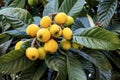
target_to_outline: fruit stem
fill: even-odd
[[[34,46],[36,40],[36,37],[35,37],[32,42],[31,45],[31,47],[35,47]]]
[[[57,13],[53,13],[51,14],[47,15],[50,16],[54,17]]]
[[[41,46],[37,40],[36,41],[37,44],[40,48]]]

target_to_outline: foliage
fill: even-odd
[[[120,78],[120,19],[118,18],[120,13],[120,1],[116,0],[38,0],[39,2],[37,5],[33,6],[29,5],[27,0],[0,0],[0,51],[1,49],[0,56],[0,80],[2,79],[7,80],[39,80],[119,80]],[[76,50],[73,47],[69,50],[63,50],[59,45],[59,48],[55,54],[47,54],[45,60],[41,60],[37,59],[36,61],[32,61],[28,59],[25,55],[25,50],[29,47],[31,46],[31,42],[33,41],[33,38],[32,38],[26,34],[25,30],[28,25],[32,23],[39,25],[39,22],[43,16],[44,16],[57,13],[60,12],[64,12],[68,15],[73,17],[75,21],[73,25],[69,27],[72,29],[73,33],[71,43],[74,42],[78,43],[80,45],[84,46],[84,48]],[[23,45],[22,43],[21,49],[18,50],[14,50],[15,43],[21,40],[26,41]],[[61,40],[61,38],[57,40]]]

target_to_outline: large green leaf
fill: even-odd
[[[62,4],[59,9],[59,12],[64,12],[70,16],[74,17],[74,18],[78,17],[79,14],[80,16],[80,13],[85,3],[85,0],[73,0],[75,1],[71,0],[64,0]]]
[[[87,15],[88,16],[80,17],[75,19],[75,23],[71,26],[71,28],[74,31],[80,28],[89,28],[89,27],[93,27],[93,25],[92,26],[90,25],[92,21],[93,22],[93,20],[92,19],[90,21],[89,18],[92,18],[91,17]],[[92,24],[93,24],[93,23]]]
[[[115,52],[105,52],[104,50],[104,54],[115,64],[119,69],[120,67],[120,55]]]
[[[6,54],[0,57],[0,65],[5,64],[3,63],[7,63],[16,59],[24,55],[24,51],[20,49],[21,50],[12,50]]]
[[[30,79],[35,80],[40,80],[43,76],[47,69],[47,67],[44,63],[40,63],[38,67],[38,64],[36,67],[36,64],[29,68],[23,71],[19,74],[19,79],[17,80],[26,80],[24,79],[32,80]]]
[[[58,12],[58,8],[59,4],[58,6],[58,0],[51,0],[45,7],[43,12],[43,16],[46,16],[52,13],[54,13]]]
[[[100,52],[95,50],[87,50],[86,53],[79,50],[75,51],[77,50],[71,49],[72,53],[77,53],[84,58],[89,61],[93,63],[95,66],[97,70],[96,74],[99,76],[100,80],[110,80],[112,73],[111,71],[112,69],[111,65],[108,60],[105,56],[103,56],[105,55]]]
[[[76,33],[73,34],[73,40],[71,41],[76,42],[85,46],[86,47],[95,49],[110,50],[114,50],[120,48],[120,41],[118,37],[116,35],[109,31],[98,27],[91,27],[93,28],[88,28],[83,30],[83,31]]]
[[[1,21],[0,19],[1,24],[0,25],[2,32],[3,32],[9,29],[10,28],[10,24],[8,23],[7,22],[6,18],[2,15],[0,15],[0,17],[2,17]]]
[[[105,27],[108,26],[111,19],[113,15],[114,14],[117,7],[117,2],[118,4],[117,0],[101,0],[98,6],[98,23],[101,23],[99,24]]]
[[[9,7],[13,7],[24,8],[25,4],[25,0],[13,0],[13,1],[9,6]]]
[[[67,69],[66,60],[64,56],[60,55],[53,57],[48,56],[50,57],[47,57],[45,61],[48,67],[53,70],[58,72],[56,77],[55,80],[66,80],[67,78]]]
[[[87,80],[87,78],[85,74],[83,68],[82,70],[82,66],[80,62],[74,55],[70,53],[70,54],[67,55],[67,67],[69,80]]]
[[[0,73],[7,74],[12,73],[16,73],[24,70],[28,68],[32,65],[33,65],[34,61],[31,61],[25,57],[24,52],[25,51],[19,50],[14,50],[0,57]]]
[[[92,80],[96,75],[95,73],[96,73],[95,67],[94,64],[87,60],[79,56],[78,58],[80,61],[84,70],[86,74],[88,79]]]
[[[22,21],[27,24],[31,24],[29,23],[33,22],[33,18],[29,12],[27,10],[19,8],[5,8],[1,10],[0,11],[0,15],[8,16],[12,17],[16,19],[20,19]]]
[[[14,29],[24,27],[28,26],[27,25],[27,24],[20,20],[13,17],[2,15],[0,15],[0,16],[4,17],[3,18],[1,22],[2,32],[3,32],[9,29],[9,28],[13,29],[12,28]]]

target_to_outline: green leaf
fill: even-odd
[[[26,80],[24,79],[33,80],[40,80],[43,76],[45,73],[47,69],[47,67],[44,63],[40,63],[39,66],[34,65],[31,67],[27,69],[20,73],[19,78],[18,80]]]
[[[33,18],[29,12],[27,10],[19,8],[5,8],[1,10],[0,11],[0,15],[8,16],[13,17],[13,18],[18,19],[22,21],[27,24],[29,24],[33,22]]]
[[[12,28],[14,29],[22,27],[26,27],[28,25],[22,21],[18,19],[13,18],[13,17],[2,15],[0,15],[0,16],[4,17],[3,18],[1,22],[2,30],[3,32],[9,29],[9,28],[13,29]]]
[[[78,16],[80,13],[85,3],[85,0],[73,0],[75,1],[71,0],[64,0],[62,4],[59,9],[59,12],[64,12],[70,16],[74,17],[74,18],[78,17]]]
[[[86,0],[87,4],[91,7],[96,7],[98,5],[98,1],[100,0]]]
[[[40,79],[43,75],[47,69],[47,66],[44,64],[42,64],[36,71],[33,77],[33,80],[40,80]]]
[[[39,25],[41,18],[42,17],[36,16],[34,18],[34,22],[32,23]]]
[[[86,53],[79,50],[77,50],[77,51],[73,49],[69,50],[73,53],[77,53],[87,60],[94,64],[97,69],[97,73],[95,73],[99,76],[100,80],[110,80],[112,73],[111,71],[112,69],[110,62],[108,60],[104,55],[104,54],[98,51],[94,50],[87,50]]]
[[[112,25],[106,28],[109,30],[116,33],[120,34],[120,24],[114,24]]]
[[[104,54],[116,65],[119,69],[120,67],[120,57],[119,59],[120,55],[115,52],[104,52]],[[119,51],[118,49],[117,51]]]
[[[3,32],[9,29],[10,28],[10,24],[8,23],[7,22],[6,18],[2,15],[0,15],[0,17],[2,17],[1,21],[0,22],[1,22],[0,26],[2,30],[2,32]]]
[[[91,18],[88,16],[83,16],[85,17],[80,17],[75,19],[75,23],[71,26],[71,29],[74,31],[80,28],[87,28],[91,27],[90,22],[88,18]],[[91,20],[91,22],[92,22],[92,21]],[[92,27],[93,27],[93,26],[92,25]]]
[[[108,26],[111,19],[113,15],[114,14],[117,7],[117,5],[118,1],[116,0],[101,0],[98,6],[98,24],[99,22],[101,26],[102,25],[104,27]]]
[[[2,39],[1,36],[3,34],[0,34],[0,44],[1,44],[9,40],[10,38],[11,37],[5,34],[6,36],[5,38],[5,35]]]
[[[16,30],[11,30],[3,32],[3,34],[6,34],[13,37],[23,38],[27,38],[29,36],[25,33],[27,32],[24,32]]]
[[[98,51],[94,50],[86,50],[86,53],[90,56],[96,60],[97,61],[93,63],[101,70],[106,71],[110,71],[108,70],[112,69],[110,62],[108,60],[104,54]]]
[[[93,28],[89,28],[85,29],[82,31],[78,33],[74,33],[73,36],[73,40],[71,41],[76,42],[85,46],[86,47],[95,49],[108,50],[114,50],[120,48],[120,41],[118,37],[116,35],[109,31],[98,27],[91,27]]]
[[[24,70],[28,68],[32,65],[33,65],[34,61],[31,61],[24,56],[24,51],[20,50],[16,50],[12,51],[0,57],[0,73],[7,74],[13,73],[17,73]]]
[[[54,57],[50,56],[52,57],[48,56],[45,61],[48,67],[49,68],[53,70],[58,72],[56,77],[55,80],[66,80],[67,78],[67,69],[66,60],[64,56],[61,55],[55,56]]]
[[[85,72],[87,76],[88,80],[90,79],[90,80],[94,78],[96,75],[95,74],[96,72],[94,64],[87,60],[81,57],[78,57],[79,61],[80,61]]]
[[[2,64],[10,62],[24,55],[24,51],[20,49],[21,50],[13,50],[4,55],[0,57],[0,65],[2,65]]]
[[[52,13],[54,13],[58,12],[58,8],[59,4],[58,6],[58,0],[51,0],[45,7],[43,12],[43,16],[46,16]]]
[[[12,39],[5,42],[0,45],[0,52],[1,50],[0,55],[2,55],[6,53],[8,48],[10,45],[12,41],[12,40]]]
[[[118,70],[113,70],[112,74],[113,72],[112,79],[110,80],[119,80],[120,78],[120,71]]]
[[[82,66],[80,62],[74,55],[70,53],[70,54],[67,55],[67,69],[68,67],[67,71],[68,69],[68,74],[69,80],[87,80],[87,78],[85,74],[83,68],[82,70]],[[69,53],[69,52],[68,51],[68,53]]]
[[[0,35],[0,39],[8,37],[8,35],[6,34],[1,33]]]
[[[13,7],[16,8],[16,7],[20,8],[24,8],[25,4],[25,0],[13,0],[13,1],[9,6],[9,7]]]

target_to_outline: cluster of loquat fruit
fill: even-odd
[[[52,54],[53,54],[57,51],[58,47],[58,43],[57,39],[61,37],[62,37],[62,40],[60,42],[60,47],[65,50],[69,50],[71,47],[72,45],[75,48],[77,49],[79,46],[78,44],[74,43],[71,45],[71,42],[70,41],[72,38],[73,33],[69,26],[70,26],[74,23],[74,19],[70,16],[67,15],[63,12],[59,12],[61,13],[53,14],[52,14],[48,16],[44,16],[40,21],[40,28],[38,25],[34,24],[30,24],[26,29],[26,34],[32,37],[35,37],[37,41],[40,41],[38,42],[43,43],[43,46],[40,46],[37,48],[33,46],[27,48],[25,53],[27,58],[31,60],[35,60],[39,58],[39,59],[43,60],[46,56],[47,53]],[[25,42],[24,41],[21,41],[17,42],[15,46],[15,50],[20,49],[21,45]]]

